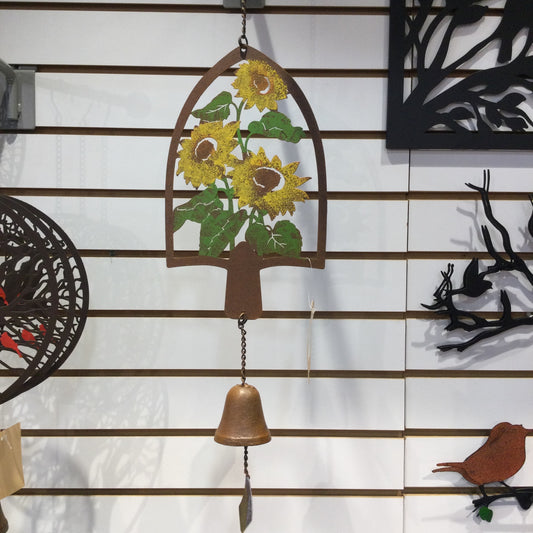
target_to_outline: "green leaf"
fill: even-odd
[[[245,210],[241,210],[235,213],[221,210],[217,210],[212,212],[202,221],[200,233],[200,240],[199,255],[204,255],[214,257],[218,257],[226,247],[230,243],[234,240],[248,217],[248,215]]]
[[[247,230],[245,236],[246,241],[250,244],[251,248],[257,253],[257,255],[261,256],[266,252],[268,245],[269,240],[271,237],[271,232],[262,224],[255,223],[257,224],[251,224]]]
[[[287,220],[282,220],[277,222],[273,229],[266,248],[266,253],[275,253],[283,256],[296,257],[300,256],[302,245],[302,238],[300,232],[293,223]]]
[[[203,121],[212,122],[221,121],[227,119],[230,114],[230,106],[232,102],[232,97],[230,93],[225,90],[218,95],[208,104],[204,108],[193,110],[191,114],[195,117]]]
[[[292,126],[290,119],[280,112],[270,111],[261,117],[260,121],[254,121],[249,124],[248,129],[251,134],[263,135],[270,138],[275,138],[289,142],[296,143],[305,136],[302,128]]]
[[[493,515],[493,511],[486,506],[483,506],[479,508],[478,512],[478,516],[483,520],[489,522],[491,522]]]
[[[177,206],[174,210],[173,232],[179,230],[187,220],[200,223],[213,211],[223,207],[223,203],[218,197],[218,188],[214,186],[206,189],[196,195],[190,200],[181,206]]]

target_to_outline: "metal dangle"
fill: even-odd
[[[244,329],[247,319],[242,313],[238,320],[238,325],[241,335],[241,383],[231,388],[227,395],[221,420],[214,437],[215,441],[221,444],[232,446],[244,446],[244,465],[245,485],[243,498],[239,506],[239,512],[241,532],[245,530],[252,519],[252,495],[248,463],[248,446],[264,444],[271,440],[271,435],[264,418],[260,396],[256,388],[246,383],[246,330]]]

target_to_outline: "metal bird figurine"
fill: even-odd
[[[485,496],[484,484],[496,482],[504,484],[504,480],[514,475],[523,466],[526,457],[525,446],[525,440],[529,430],[520,425],[514,425],[507,422],[502,422],[493,427],[486,442],[476,451],[469,456],[462,462],[449,462],[436,464],[441,468],[434,469],[433,472],[453,471],[462,475],[467,481],[478,486]]]

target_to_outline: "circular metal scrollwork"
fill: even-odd
[[[80,337],[87,319],[89,290],[86,272],[78,252],[65,232],[50,218],[29,204],[10,197],[0,196],[0,369],[5,369],[8,376],[13,378],[0,394],[0,403],[4,403],[40,383],[61,366],[72,352]]]

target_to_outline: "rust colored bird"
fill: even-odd
[[[433,472],[451,471],[459,473],[469,482],[478,486],[484,494],[484,485],[493,482],[498,482],[505,485],[504,480],[514,475],[523,465],[526,457],[525,446],[525,440],[529,430],[520,425],[514,425],[507,422],[502,422],[493,427],[486,442],[462,462],[450,462],[437,464],[440,468],[434,469]]]

